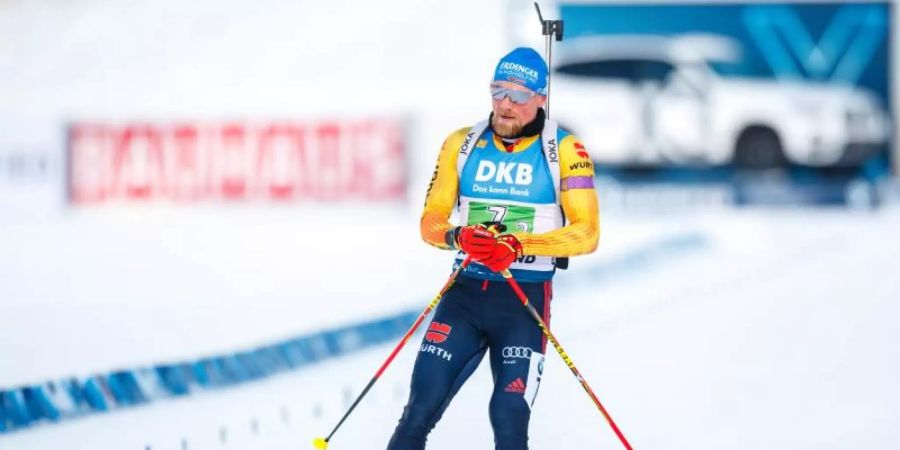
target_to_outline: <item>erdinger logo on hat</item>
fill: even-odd
[[[525,87],[542,95],[546,94],[547,77],[548,71],[547,66],[543,59],[535,50],[525,47],[520,47],[515,49],[506,55],[499,61],[494,74],[493,81],[505,81],[514,83]]]
[[[527,82],[533,83],[537,83],[539,75],[537,71],[517,63],[505,61],[500,63],[499,73],[506,75],[508,80],[516,80],[523,84]]]

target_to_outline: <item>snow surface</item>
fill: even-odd
[[[900,210],[871,213],[770,210],[664,217],[607,217],[599,253],[574,260],[572,269],[558,275],[552,326],[561,342],[635,448],[686,449],[889,449],[900,436],[895,425],[900,412],[900,360],[897,349],[900,288],[893,265],[900,252],[900,241],[892,238],[900,224]],[[36,233],[49,237],[44,251],[4,254],[2,271],[21,283],[3,284],[4,309],[25,315],[4,324],[0,352],[4,356],[2,385],[59,374],[72,364],[94,358],[87,371],[204,351],[214,351],[407,307],[422,306],[447,275],[448,254],[427,248],[409,237],[414,220],[401,213],[370,214],[376,230],[406,236],[387,260],[404,259],[405,272],[367,257],[341,261],[321,244],[334,236],[353,236],[351,225],[277,212],[236,215],[209,228],[199,219],[175,221],[161,213],[157,225],[128,224],[128,217],[88,215],[69,218],[68,226],[32,225],[4,229],[3,248]],[[239,449],[307,448],[314,436],[327,434],[390,351],[391,344],[258,383],[27,430],[0,438],[0,449]],[[532,420],[532,448],[619,448],[616,439],[559,357],[551,353]],[[403,406],[416,345],[412,341],[331,442],[331,449],[383,449]],[[484,364],[460,393],[431,437],[430,450],[492,447],[486,408],[490,387],[489,369]],[[680,236],[694,236],[684,248],[636,257],[634,253]],[[49,315],[54,333],[30,325]],[[346,273],[360,274],[366,282],[347,281]],[[73,229],[84,229],[77,240],[65,232]]]

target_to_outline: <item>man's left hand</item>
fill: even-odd
[[[510,234],[498,236],[491,252],[490,256],[480,261],[479,262],[491,270],[498,273],[507,270],[514,261],[523,255],[522,245],[516,237]]]

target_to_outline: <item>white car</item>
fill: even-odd
[[[886,144],[889,134],[889,119],[874,94],[858,87],[812,82],[726,76],[719,72],[718,63],[733,63],[740,58],[740,47],[731,38],[715,35],[654,36],[650,35],[618,35],[597,37],[581,37],[562,42],[554,56],[550,103],[552,117],[581,138],[596,160],[601,162],[640,165],[680,164],[685,165],[722,165],[732,163],[742,167],[766,168],[782,166],[788,163],[815,167],[857,165]]]

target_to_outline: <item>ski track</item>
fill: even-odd
[[[572,270],[558,275],[552,327],[563,345],[635,448],[688,449],[813,449],[890,448],[899,436],[894,425],[900,400],[894,381],[900,376],[900,356],[891,344],[900,338],[892,319],[900,314],[900,288],[890,275],[900,244],[887,238],[900,221],[897,210],[868,214],[825,212],[745,211],[670,220],[608,219],[603,236],[611,256],[574,259]],[[393,347],[393,343],[257,383],[31,429],[0,437],[0,449],[182,449],[271,449],[306,448],[314,436],[327,434]],[[532,420],[532,448],[618,448],[620,444],[558,356],[551,350]],[[412,340],[334,438],[331,449],[383,449],[404,404],[417,340]],[[484,363],[456,398],[431,436],[429,450],[492,447],[486,405],[491,390],[489,370]],[[677,229],[702,232],[707,241],[702,249],[665,256],[617,279],[584,280],[591,268],[648,242],[657,242]],[[417,284],[406,305],[422,303],[439,282]],[[620,234],[629,245],[610,244]]]

